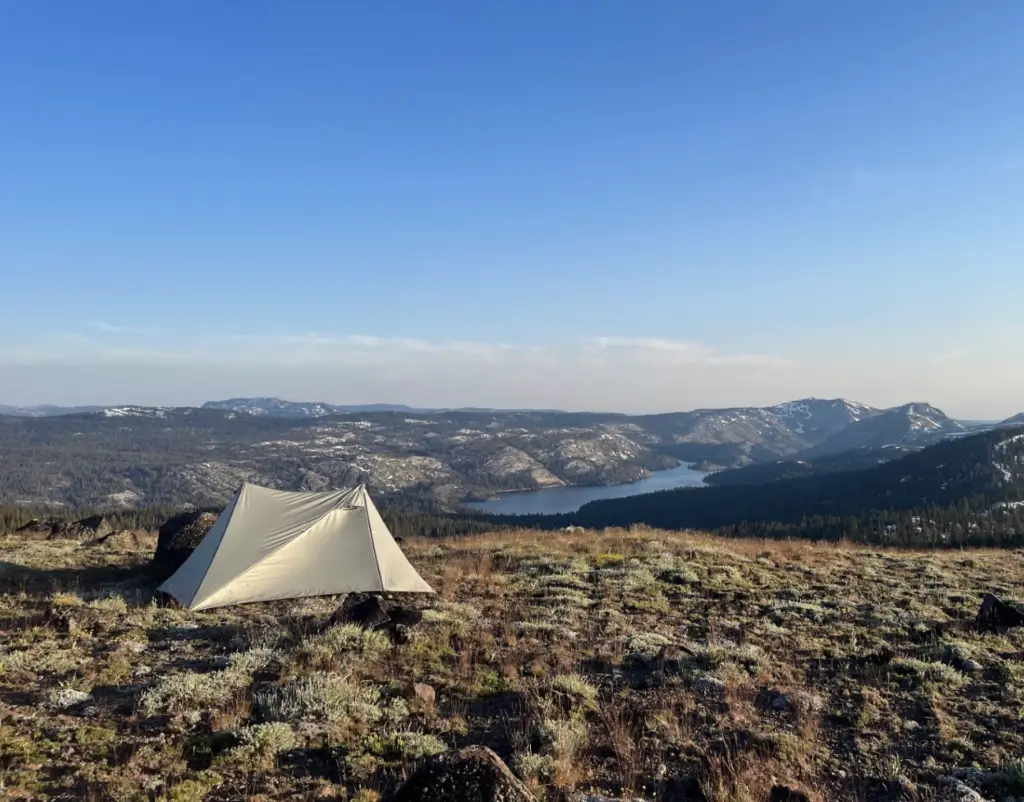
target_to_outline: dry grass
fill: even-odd
[[[348,625],[319,631],[339,599],[316,599],[189,613],[155,604],[146,564],[153,540],[113,551],[66,542],[2,540],[0,631],[0,796],[6,799],[187,800],[374,798],[385,796],[419,761],[442,750],[479,742],[494,747],[543,799],[585,789],[654,798],[764,802],[773,784],[786,784],[816,800],[945,799],[955,776],[997,801],[1024,795],[1024,632],[981,635],[970,626],[982,593],[1024,598],[1024,555],[1020,552],[903,552],[791,542],[727,541],[692,533],[639,530],[596,533],[506,533],[439,542],[409,540],[402,546],[439,596],[412,600],[428,610],[404,646]],[[437,704],[424,706],[406,699],[415,681],[434,686]],[[868,659],[886,648],[896,656],[884,665]],[[964,670],[967,658],[982,670]]]

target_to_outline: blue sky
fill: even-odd
[[[963,416],[999,417],[1024,408],[1024,31],[1024,4],[1011,0],[985,2],[610,2],[106,2],[35,0],[0,9],[0,290],[8,303],[0,324],[0,403],[192,403],[223,395],[268,394],[333,401],[556,406],[642,411],[778,401],[803,395],[845,395],[878,405],[925,399]]]

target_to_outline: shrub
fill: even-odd
[[[914,658],[896,658],[891,663],[892,669],[900,673],[908,674],[923,682],[932,682],[957,687],[962,685],[968,680],[963,674],[945,663],[926,661]]]
[[[282,722],[271,722],[246,727],[238,732],[239,745],[228,753],[233,757],[265,764],[275,759],[278,754],[297,748],[300,744],[300,740],[290,724]]]
[[[300,648],[301,653],[315,662],[327,663],[339,656],[348,654],[361,656],[369,660],[376,660],[390,649],[390,641],[385,633],[374,630],[368,630],[350,623],[333,627],[318,635],[305,640]]]
[[[382,711],[379,705],[379,690],[371,686],[352,683],[347,676],[321,672],[315,672],[282,686],[278,686],[256,693],[253,700],[263,717],[271,721],[312,721],[338,724],[352,722],[373,723],[380,719]]]
[[[658,633],[636,632],[630,634],[626,640],[626,648],[629,653],[647,659],[654,657],[663,646],[669,644],[670,640],[666,637]]]
[[[551,783],[557,768],[554,759],[549,755],[534,754],[528,752],[516,756],[513,761],[513,769],[525,780],[534,780],[543,784]]]
[[[625,556],[620,553],[604,553],[599,555],[595,558],[594,563],[597,568],[605,568],[621,566],[625,561]]]
[[[368,749],[371,753],[382,757],[407,760],[419,760],[437,755],[447,751],[447,746],[434,735],[417,732],[400,732],[384,736],[376,736],[370,739],[367,744]]]
[[[584,676],[577,674],[563,674],[555,677],[552,682],[552,687],[592,705],[596,702],[598,694],[598,688],[587,681]]]
[[[145,691],[140,698],[140,707],[146,715],[165,713],[197,711],[206,708],[220,708],[251,683],[253,673],[262,669],[278,657],[273,649],[263,647],[231,655],[225,669],[204,674],[181,672],[162,677],[155,685]]]

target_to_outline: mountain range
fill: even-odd
[[[928,404],[914,403],[884,410],[842,399],[804,399],[773,406],[699,410],[651,415],[523,410],[421,410],[391,405],[349,407],[267,398],[234,398],[193,407],[147,407],[143,406],[0,408],[0,501],[86,506],[223,501],[244,478],[284,489],[314,489],[364,482],[379,494],[421,499],[452,509],[460,502],[506,490],[628,482],[683,461],[715,473],[710,484],[749,483],[755,468],[775,478],[860,469],[948,439],[993,427],[955,421]]]

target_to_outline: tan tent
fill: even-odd
[[[352,592],[434,592],[411,565],[394,540],[364,486],[331,492],[291,492],[275,490],[245,483],[183,565],[159,588],[192,611],[236,604]]]

